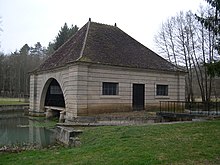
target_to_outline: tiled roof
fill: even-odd
[[[52,55],[40,65],[37,71],[41,71],[50,70],[58,67],[65,66],[66,64],[79,61],[84,62],[100,64],[118,66],[137,68],[150,69],[154,70],[175,71],[178,69],[175,66],[158,55],[137,41],[117,27],[93,22],[89,22],[83,26],[80,30],[65,43]]]

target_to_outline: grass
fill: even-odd
[[[14,98],[0,98],[0,105],[15,105],[24,104],[28,104],[24,102],[24,99]]]
[[[76,164],[115,165],[126,164],[124,165],[159,164],[214,164],[220,164],[220,122],[219,120],[216,121],[187,123],[171,124],[166,124],[139,126],[125,126],[103,127],[99,127],[81,128],[85,131],[81,136],[82,146],[78,148],[69,148],[62,147],[47,149],[25,151],[18,153],[0,153],[0,164],[13,164],[40,164],[38,165],[47,164]]]

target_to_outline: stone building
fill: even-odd
[[[64,113],[67,120],[73,120],[75,117],[109,112],[119,112],[148,109],[158,105],[160,101],[172,101],[174,100],[185,101],[185,72],[179,69],[131,37],[116,26],[112,26],[89,21],[73,36],[52,55],[34,71],[31,73],[30,88],[30,114],[36,115],[45,114],[46,109],[48,109]]]

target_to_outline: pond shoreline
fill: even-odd
[[[37,148],[36,146],[32,145],[28,146],[24,145],[23,146],[18,144],[18,145],[9,146],[5,145],[1,147],[0,148],[0,153],[16,153],[24,151],[31,150],[40,149],[39,147]]]
[[[10,151],[14,152],[22,150],[31,149],[40,147],[47,147],[56,143],[56,134],[50,129],[54,128],[54,127],[56,123],[52,121],[48,121],[43,118],[29,118],[28,114],[26,114],[26,104],[24,108],[22,105],[18,106],[17,110],[8,110],[0,111],[0,152],[6,151],[10,152]],[[13,107],[15,106],[9,106],[11,107],[9,108]]]
[[[60,143],[57,142],[51,145],[45,146],[47,147],[40,147],[36,145],[32,144],[21,145],[19,144],[11,146],[3,145],[5,146],[0,146],[0,154],[3,153],[18,153],[24,151],[42,150],[43,149],[54,149],[62,147],[64,147],[64,145]]]
[[[29,104],[18,104],[14,105],[0,105],[0,112],[14,111],[18,111],[22,110],[23,111],[27,111],[29,108]]]

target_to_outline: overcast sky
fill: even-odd
[[[6,53],[14,52],[17,48],[18,51],[26,42],[30,46],[34,46],[35,42],[40,42],[43,46],[47,46],[50,41],[53,41],[58,32],[65,22],[70,26],[71,24],[76,25],[81,28],[90,18],[95,22],[113,25],[116,23],[118,27],[131,36],[149,48],[155,50],[154,36],[158,31],[162,22],[171,16],[175,16],[177,12],[182,11],[193,10],[195,13],[201,4],[207,4],[202,0],[107,0],[54,0],[0,0],[0,16],[2,21],[0,26],[3,30],[0,34],[1,45],[0,50]]]

